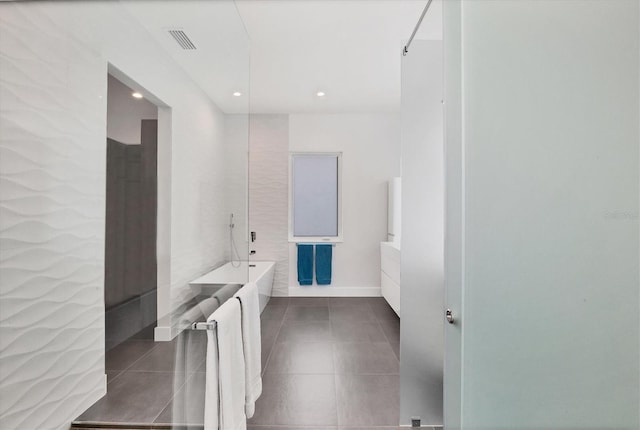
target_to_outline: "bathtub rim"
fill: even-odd
[[[214,278],[214,272],[218,271],[221,272],[233,264],[230,261],[223,264],[202,274],[202,275],[188,283],[191,285],[223,284],[230,283],[238,283],[243,284],[249,282],[255,282],[249,274],[252,264],[256,264],[256,269],[260,269],[258,276],[254,277],[257,279],[266,274],[269,269],[276,264],[274,261],[253,261],[241,260],[241,264],[246,264],[247,269],[246,273],[247,275],[247,279],[235,280],[228,281],[230,280],[219,281]],[[235,268],[234,266],[233,270],[238,271],[242,270],[242,266]]]

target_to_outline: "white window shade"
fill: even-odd
[[[292,154],[291,159],[292,164],[291,193],[291,235],[294,240],[309,238],[337,238],[340,234],[340,154]]]

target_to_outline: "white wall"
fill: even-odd
[[[289,295],[380,295],[380,242],[387,239],[387,180],[400,175],[400,129],[399,116],[392,114],[291,114],[289,118],[289,152],[299,151],[342,152],[342,200],[344,242],[333,247],[333,272],[331,285],[302,287],[297,284],[297,252],[295,244],[289,244]]]
[[[108,76],[107,119],[107,137],[126,144],[140,144],[141,138],[141,121],[144,119],[157,119],[157,107],[145,99],[137,99],[131,96],[133,91],[131,89],[111,75]]]
[[[1,272],[0,328],[0,429],[63,428],[105,392],[103,275],[107,69],[109,63],[142,85],[144,90],[168,106],[159,111],[159,169],[159,208],[168,224],[159,223],[159,236],[168,248],[159,249],[159,269],[164,270],[159,280],[159,316],[170,338],[171,312],[189,292],[188,281],[227,258],[227,218],[224,203],[224,180],[223,115],[185,74],[116,3],[70,3],[39,2],[0,4],[0,100],[1,142],[0,237],[2,241]],[[166,148],[168,131],[171,135],[171,149]],[[171,169],[171,183],[166,178]],[[171,210],[171,220],[165,212]]]
[[[453,203],[460,198],[463,207],[452,204],[454,218],[462,215],[462,241],[454,243],[463,257],[449,268],[462,272],[449,287],[462,290],[462,346],[461,423],[463,429],[573,429],[577,428],[640,429],[639,266],[639,39],[639,7],[637,1],[533,1],[499,2],[462,1],[462,9],[445,11],[445,28],[460,28],[461,44],[446,45],[447,64],[454,67],[460,58],[461,81],[448,92],[454,101],[457,90],[461,88],[460,111],[450,111],[462,127],[461,142],[450,141],[452,161],[462,168],[463,182],[450,189]],[[445,2],[445,9],[457,7],[456,2]]]

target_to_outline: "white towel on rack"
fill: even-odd
[[[208,322],[215,321],[217,325],[215,330],[207,330],[208,340],[206,366],[205,414],[204,419],[204,430],[246,430],[245,399],[245,368],[241,326],[241,310],[239,300],[229,300],[222,305],[208,318]]]
[[[240,301],[242,313],[242,335],[244,351],[246,392],[245,399],[245,410],[247,418],[251,418],[255,411],[255,403],[262,393],[261,360],[260,309],[258,287],[254,282],[250,282],[241,288],[234,296]]]

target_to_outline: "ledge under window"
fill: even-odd
[[[308,243],[313,244],[330,243],[334,244],[335,243],[343,243],[344,241],[342,237],[328,237],[330,238],[324,237],[289,237],[288,242],[291,243]]]

